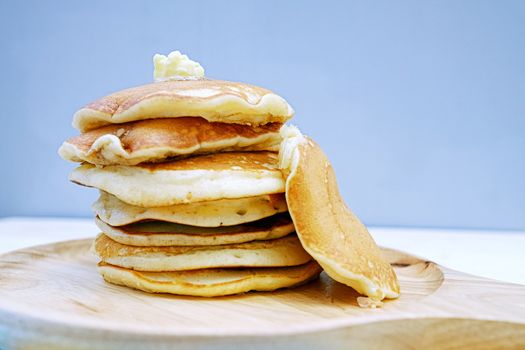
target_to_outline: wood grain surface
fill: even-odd
[[[92,240],[75,240],[20,250],[0,256],[0,349],[200,349],[217,348],[232,349],[259,348],[286,349],[343,348],[404,349],[525,349],[525,287],[459,273],[398,251],[383,249],[384,253],[399,275],[402,293],[399,299],[385,302],[381,309],[363,309],[356,304],[357,294],[347,287],[332,280],[323,273],[318,280],[298,288],[266,293],[259,292],[211,299],[160,294],[153,295],[105,283],[96,271],[96,260],[88,250]]]

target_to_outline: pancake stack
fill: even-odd
[[[73,124],[82,133],[63,143],[58,153],[65,159],[83,163],[70,174],[70,180],[78,184],[99,189],[100,197],[93,205],[95,221],[101,232],[94,241],[93,250],[100,259],[99,271],[106,281],[146,291],[199,296],[219,296],[256,290],[265,291],[302,284],[318,276],[322,269],[302,247],[287,209],[284,192],[285,180],[278,166],[278,150],[282,140],[279,132],[284,122],[292,117],[293,110],[284,99],[268,90],[246,84],[200,78],[158,82],[114,93],[84,107],[75,114]]]
[[[317,144],[294,127],[283,124],[293,116],[293,110],[284,99],[271,91],[248,84],[206,79],[202,67],[177,51],[167,56],[155,55],[155,83],[120,91],[87,105],[74,115],[73,125],[81,134],[64,142],[58,152],[65,160],[83,163],[70,174],[70,180],[78,184],[99,189],[100,197],[93,205],[95,221],[101,232],[94,241],[93,250],[100,260],[99,271],[105,281],[149,292],[211,297],[252,291],[268,291],[302,284],[317,277],[322,269],[335,280],[351,287],[371,300],[367,305],[379,305],[381,299],[399,297],[399,286],[396,275],[363,224],[348,208],[339,193],[333,169],[328,159]]]

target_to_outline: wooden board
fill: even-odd
[[[0,349],[154,349],[174,348],[181,349],[218,348],[237,349],[254,348],[291,349],[368,347],[376,349],[437,348],[474,348],[478,349],[525,348],[525,286],[514,285],[463,274],[401,252],[385,249],[384,253],[395,268],[401,282],[402,296],[397,300],[387,301],[381,309],[362,309],[356,303],[357,295],[349,288],[333,281],[323,273],[319,280],[297,288],[268,293],[253,293],[212,299],[166,295],[153,295],[105,283],[95,270],[96,259],[89,252],[90,240],[76,240],[15,251],[0,257]]]

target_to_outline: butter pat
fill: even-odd
[[[193,61],[186,55],[181,54],[179,51],[173,51],[167,55],[155,54],[153,58],[154,66],[154,82],[173,80],[199,79],[204,77],[204,68],[197,62]]]

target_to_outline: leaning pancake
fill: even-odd
[[[120,91],[100,99],[75,112],[73,126],[83,132],[105,125],[148,119],[186,117],[202,117],[208,121],[252,125],[261,125],[274,122],[283,123],[292,117],[294,111],[283,98],[269,90],[247,84],[227,81],[203,79],[199,80],[178,80],[153,83]]]
[[[321,271],[320,267],[314,260],[304,264],[291,267],[259,268],[225,269],[207,269],[171,272],[141,272],[103,263],[99,264],[98,269],[103,278],[108,282],[129,287],[151,293],[168,293],[182,295],[209,297],[223,296],[251,291],[272,291],[277,289],[296,286],[307,282],[317,277]]]
[[[159,221],[151,221],[136,223],[119,227],[108,225],[97,217],[95,221],[100,230],[112,239],[122,244],[137,246],[197,246],[216,245],[235,244],[258,240],[270,240],[286,236],[294,231],[293,223],[287,214],[280,214],[275,216],[246,224],[241,225],[207,228],[184,225]]]
[[[98,188],[114,195],[123,201],[138,206],[149,207],[166,206],[184,203],[215,200],[229,198],[237,198],[284,192],[284,182],[281,172],[277,166],[277,156],[274,152],[239,152],[217,153],[209,155],[193,157],[170,162],[154,164],[143,164],[135,166],[112,165],[101,168],[90,164],[83,164],[71,173],[70,180],[82,185]]]
[[[259,241],[237,244],[214,246],[180,246],[158,247],[140,247],[120,244],[104,234],[100,234],[95,240],[93,247],[95,252],[103,262],[114,265],[141,271],[169,271],[192,270],[205,268],[228,267],[275,267],[299,265],[308,262],[311,258],[302,247],[296,235],[289,235],[285,237],[266,241]]]
[[[108,224],[114,226],[120,226],[147,220],[157,220],[201,227],[213,227],[237,225],[254,221],[287,211],[285,196],[281,193],[250,197],[199,202],[148,208],[131,205],[120,200],[116,197],[100,190],[100,197],[92,206],[95,215]]]
[[[305,250],[318,262],[331,277],[374,299],[395,298],[399,296],[400,289],[395,272],[387,261],[381,256],[381,252],[363,224],[359,220],[347,207],[339,193],[334,171],[329,161],[318,145],[292,128],[283,131],[286,135],[281,148],[281,166],[289,172],[286,183],[286,197],[290,214],[293,220],[297,233]]]
[[[66,160],[77,162],[87,162],[100,165],[133,165],[145,162],[159,162],[168,158],[216,152],[233,151],[258,151],[263,150],[278,151],[281,140],[279,130],[282,124],[278,123],[272,123],[255,127],[244,125],[210,122],[198,117],[180,117],[182,118],[153,119],[106,126],[92,130],[72,138],[63,143],[59,150],[60,156]]]

